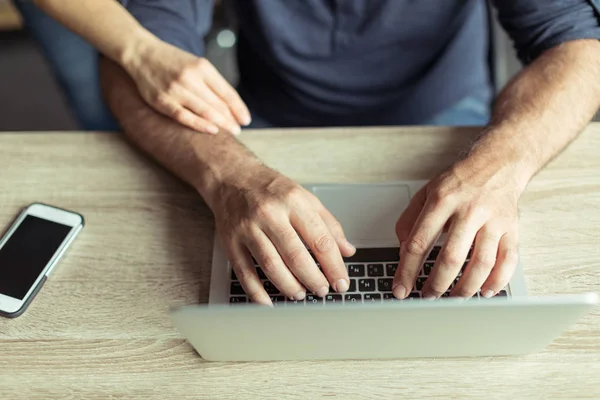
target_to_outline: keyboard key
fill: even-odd
[[[265,281],[263,285],[266,292],[270,295],[275,295],[280,294],[280,292],[278,288],[272,283],[269,281]]]
[[[425,262],[424,264],[423,271],[425,276],[429,276],[434,266],[434,263],[432,262]]]
[[[257,270],[258,275],[261,280],[267,279],[267,278],[265,274],[260,267],[257,267],[256,272]]]
[[[398,301],[398,299],[392,294],[394,293],[384,293],[383,296],[383,300],[386,301]]]
[[[380,293],[368,293],[364,295],[364,301],[367,302],[377,302],[381,301],[381,297],[382,297]]]
[[[321,304],[323,300],[323,299],[315,295],[307,295],[305,299],[306,300],[306,304]]]
[[[412,299],[420,299],[421,297],[421,293],[416,291],[414,291],[410,293],[407,298]]]
[[[450,292],[447,292],[443,293],[441,297],[448,297],[450,296]]]
[[[230,288],[230,294],[235,295],[244,295],[245,293],[239,281],[234,281],[236,282],[232,282]]]
[[[274,307],[280,307],[284,305],[285,301],[285,297],[283,296],[270,296],[270,298],[272,302]]]
[[[247,297],[243,296],[231,296],[229,302],[232,304],[247,303]]]
[[[386,264],[386,276],[393,277],[394,277],[397,269],[398,265],[397,263],[390,263]]]
[[[416,283],[416,290],[422,290],[424,284],[427,278],[419,277],[421,278],[417,278]]]
[[[372,276],[376,277],[380,276],[384,276],[384,269],[383,264],[368,264],[367,267],[367,272],[368,276]]]
[[[362,295],[360,294],[347,294],[343,297],[345,298],[345,302],[355,303],[356,302],[361,303],[362,301]]]
[[[342,301],[342,295],[340,294],[330,294],[325,296],[325,302],[328,303],[341,303]]]
[[[507,293],[506,290],[502,290],[494,297],[507,297]]]
[[[377,281],[377,290],[381,292],[390,292],[392,291],[392,287],[393,279],[391,278],[379,278]]]
[[[365,292],[374,291],[375,289],[375,279],[359,279],[358,282],[358,287],[360,292]]]
[[[432,250],[428,256],[427,260],[430,261],[430,260],[435,261],[441,249],[441,247],[439,246],[435,246]]]
[[[350,277],[361,277],[365,276],[365,266],[360,264],[350,264],[348,267],[348,273]]]
[[[350,279],[350,283],[349,287],[348,292],[356,292],[356,279]]]
[[[303,306],[305,303],[304,299],[302,300],[293,300],[287,299],[286,301],[286,305],[289,306],[295,306],[299,305]]]

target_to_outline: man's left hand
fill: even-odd
[[[396,229],[400,244],[400,262],[394,278],[393,289],[395,297],[404,298],[411,292],[424,261],[442,232],[447,230],[446,239],[429,276],[422,289],[423,298],[430,299],[439,297],[448,290],[462,268],[473,245],[472,255],[460,279],[451,291],[450,296],[471,297],[480,289],[483,297],[492,297],[507,285],[518,263],[517,243],[518,239],[518,200],[525,187],[520,180],[517,168],[507,160],[498,161],[466,158],[454,164],[451,168],[432,180],[418,192],[397,222]]]

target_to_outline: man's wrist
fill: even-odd
[[[524,191],[527,185],[540,168],[536,152],[532,145],[522,138],[527,135],[522,135],[514,128],[502,126],[490,126],[484,131],[479,139],[470,150],[468,154],[461,163],[467,166],[471,171],[480,171],[483,175],[500,174],[508,175],[515,185],[519,195]]]
[[[222,133],[215,137],[211,137],[211,142],[219,141],[219,144],[215,143],[210,147],[212,151],[207,156],[204,152],[198,155],[197,171],[196,178],[191,184],[199,194],[203,197],[209,208],[214,209],[214,205],[220,202],[221,193],[223,187],[237,186],[241,187],[255,175],[258,168],[265,167],[262,162],[232,136],[226,133]]]

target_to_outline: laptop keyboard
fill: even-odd
[[[357,249],[356,255],[344,259],[347,268],[350,281],[349,290],[343,294],[337,293],[330,287],[330,293],[322,298],[308,292],[305,299],[298,301],[287,298],[269,281],[259,266],[255,265],[259,277],[263,283],[265,290],[270,297],[274,306],[287,306],[312,304],[317,305],[323,305],[341,303],[363,303],[389,301],[407,301],[418,300],[422,298],[422,288],[435,263],[440,247],[435,246],[424,263],[412,292],[403,300],[396,299],[392,293],[392,284],[398,263],[398,248],[365,248]],[[229,301],[232,306],[250,302],[240,283],[232,270],[230,285]],[[462,269],[448,290],[442,297],[449,297],[449,294],[462,275]],[[506,288],[497,294],[497,297],[509,297],[508,292]],[[483,298],[478,291],[472,298]],[[463,271],[469,260],[468,258],[463,266]]]

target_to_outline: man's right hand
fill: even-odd
[[[207,59],[197,57],[158,39],[148,39],[123,61],[123,66],[135,82],[141,97],[155,110],[175,120],[185,126],[203,133],[217,134],[220,128],[235,134],[240,134],[240,125],[249,125],[251,117],[247,107],[233,87],[227,82]]]
[[[302,300],[308,291],[322,297],[328,293],[330,285],[336,292],[346,292],[349,286],[349,278],[342,257],[354,255],[355,249],[346,239],[340,224],[315,196],[290,179],[259,163],[245,169],[242,176],[220,183],[210,201],[215,215],[217,232],[233,268],[243,288],[252,301],[261,304],[270,305],[271,301],[258,275],[251,256],[257,260],[268,279],[289,299]],[[304,244],[308,246],[322,267],[321,272]]]

